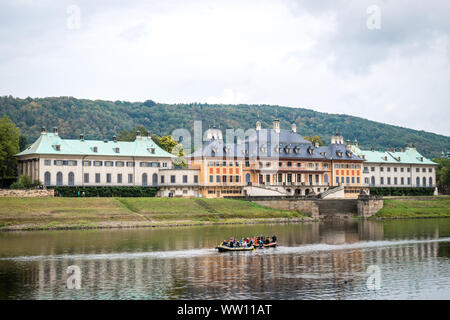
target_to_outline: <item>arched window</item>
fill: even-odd
[[[416,179],[416,186],[419,187],[420,187],[420,179],[418,176]]]
[[[158,183],[158,176],[155,172],[152,177],[152,182],[153,186],[156,186]]]
[[[423,187],[426,187],[427,185],[426,181],[426,177],[423,177],[422,182],[423,180]]]
[[[429,186],[432,187],[433,187],[433,178],[431,177],[429,177]]]
[[[46,186],[50,186],[51,182],[51,176],[50,172],[46,171],[48,172],[45,172],[44,177],[44,183]]]
[[[56,178],[56,185],[58,186],[62,186],[63,182],[63,176],[61,172],[58,172]]]
[[[375,178],[373,175],[371,178],[371,185],[375,185]]]
[[[148,183],[147,178],[147,174],[145,173],[143,173],[142,178],[142,184],[143,186],[147,186]]]
[[[74,173],[72,172],[70,172],[68,176],[68,184],[69,186],[73,186],[74,184]]]
[[[328,179],[328,174],[324,174],[324,184],[328,184],[329,180],[328,182],[329,177]]]
[[[251,181],[250,175],[248,172],[245,177],[245,179],[246,183],[247,183]]]

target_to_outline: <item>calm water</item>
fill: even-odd
[[[450,219],[417,220],[377,222],[357,221],[279,225],[227,226],[148,229],[67,231],[0,233],[0,299],[238,299],[243,298],[260,299],[450,299]],[[222,240],[231,236],[258,235],[277,235],[281,246],[277,248],[238,253],[217,253],[213,248]],[[75,264],[81,268],[81,290],[66,289],[67,267]],[[379,290],[368,289],[366,271],[370,265],[378,265],[380,272]]]

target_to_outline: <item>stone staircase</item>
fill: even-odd
[[[343,187],[342,185],[337,187],[331,188],[319,194],[319,198],[321,199],[332,198],[333,196],[337,196],[337,193],[343,193],[344,189],[344,185]]]

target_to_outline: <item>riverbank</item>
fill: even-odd
[[[370,219],[395,219],[418,218],[446,218],[450,217],[450,197],[404,197],[400,198],[394,198],[384,199],[384,204],[382,209]]]
[[[312,219],[296,211],[276,210],[247,201],[230,199],[202,199],[164,198],[27,198],[6,198],[0,198],[0,231],[76,229],[109,228],[156,227],[185,226],[225,224],[244,224],[311,221]]]

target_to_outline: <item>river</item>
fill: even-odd
[[[450,219],[420,219],[416,220],[369,221],[355,220],[290,224],[268,224],[139,229],[92,230],[20,232],[0,233],[0,299],[450,299]],[[271,236],[276,233],[280,246],[276,248],[237,253],[218,253],[213,248],[223,239],[259,234]],[[67,268],[74,265],[80,272],[79,278],[67,285]],[[74,283],[79,283],[79,289],[72,288]]]

